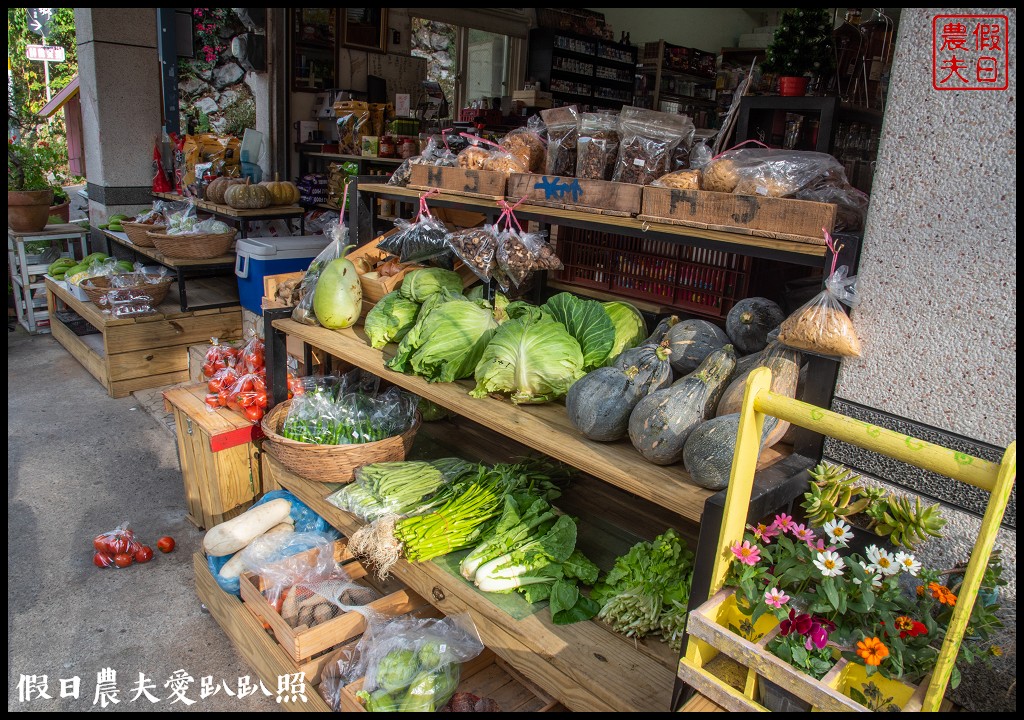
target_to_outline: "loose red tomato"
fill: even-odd
[[[134,560],[138,563],[144,563],[150,561],[154,555],[152,548],[148,546],[140,546],[134,554]]]
[[[119,568],[125,568],[129,566],[133,563],[134,559],[133,555],[128,553],[119,553],[114,556],[114,564]]]
[[[115,562],[112,556],[104,552],[96,552],[93,557],[93,561],[96,566],[102,568],[108,568]]]
[[[173,538],[169,536],[162,536],[157,542],[157,547],[161,552],[168,553],[174,550],[175,546],[175,542]]]

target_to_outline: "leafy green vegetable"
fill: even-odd
[[[474,302],[446,302],[436,308],[414,326],[400,343],[396,354],[386,365],[391,369],[404,372],[413,372],[432,382],[452,382],[458,379],[471,376],[498,325],[490,311]]]
[[[593,585],[597,582],[599,574],[599,570],[597,566],[587,558],[577,548],[566,561],[561,564],[566,578],[577,579],[588,585]]]
[[[445,408],[425,398],[420,398],[418,404],[418,408],[424,422],[432,422],[445,419],[451,416],[451,412]]]
[[[424,268],[409,272],[404,277],[399,291],[403,297],[418,303],[424,303],[430,296],[446,290],[454,293],[461,294],[463,289],[462,279],[458,274],[452,271],[439,268]]]
[[[562,324],[565,328],[578,342],[582,350],[584,362],[583,370],[588,371],[604,364],[613,348],[616,335],[615,328],[610,317],[599,302],[580,298],[568,292],[563,292],[552,297],[540,308],[543,312]]]
[[[399,291],[393,291],[383,296],[367,314],[364,320],[364,327],[372,347],[379,349],[383,347],[388,343],[400,341],[415,324],[420,307],[419,304],[402,296]]]
[[[638,345],[646,339],[647,335],[646,323],[640,311],[628,302],[611,301],[601,304],[612,321],[615,329],[615,341],[605,364],[609,364],[622,352]]]
[[[478,284],[465,291],[465,296],[471,300],[485,300],[485,286],[482,284]]]
[[[474,549],[461,563],[460,572],[467,580],[474,580],[479,566],[509,552],[528,541],[532,534],[540,534],[548,529],[555,519],[555,515],[550,505],[541,498],[534,499],[525,512],[520,507],[520,503],[513,494],[505,495],[503,511],[496,524],[492,535]],[[539,529],[546,523],[546,527]]]
[[[670,529],[650,543],[642,542],[637,544],[625,555],[618,558],[605,580],[594,587],[590,597],[602,605],[598,617],[606,621],[616,630],[630,636],[642,637],[652,633],[660,633],[673,648],[678,650],[685,627],[693,567],[693,554],[675,531]]]
[[[539,321],[543,315],[542,311],[538,306],[522,301],[515,301],[508,304],[505,311],[510,320],[520,319],[532,322]]]
[[[583,376],[583,357],[578,343],[565,329],[563,325],[548,318],[535,322],[524,319],[510,320],[501,325],[488,344],[475,371],[477,384],[470,394],[475,397],[483,397],[492,392],[510,392],[513,404],[549,402],[565,395],[572,383]]]
[[[554,624],[559,625],[569,624],[591,619],[600,611],[600,605],[591,599],[581,594],[576,584],[564,579],[554,581],[551,589],[549,606]]]
[[[416,676],[418,670],[417,655],[413,650],[403,649],[397,649],[391,651],[381,659],[377,667],[376,680],[379,687],[390,693],[396,692],[408,686]]]
[[[398,710],[400,712],[434,712],[447,703],[457,688],[460,676],[460,667],[456,664],[450,663],[433,671],[425,671],[416,676],[410,685],[407,693]]]
[[[576,526],[572,518],[563,515],[559,517],[546,533],[480,566],[475,575],[475,583],[483,592],[507,592],[522,586],[537,583],[551,583],[563,576],[560,564],[569,558],[575,548],[576,536]]]
[[[356,696],[362,699],[367,712],[398,712],[400,703],[398,699],[381,688],[379,688],[371,693],[363,690],[357,691]]]

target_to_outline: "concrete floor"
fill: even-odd
[[[97,381],[49,335],[30,337],[20,327],[8,337],[8,710],[72,711],[93,709],[98,673],[105,668],[114,668],[120,703],[108,710],[277,711],[276,700],[259,694],[240,699],[220,692],[200,700],[202,678],[206,675],[236,691],[240,676],[254,677],[211,616],[204,612],[195,594],[191,558],[203,535],[184,519],[183,488],[173,436],[132,398],[110,399]],[[178,548],[169,555],[160,553],[148,564],[101,571],[92,564],[92,539],[126,520],[147,544],[166,534],[175,538]],[[48,699],[19,702],[19,679],[25,675],[48,676]],[[180,668],[195,680],[185,694],[195,704],[170,703],[171,693],[164,683]],[[141,699],[131,702],[141,672],[145,674],[159,703]],[[61,699],[61,679],[81,678],[79,699]]]

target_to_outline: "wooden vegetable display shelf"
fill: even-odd
[[[609,444],[587,440],[571,425],[563,405],[557,403],[514,406],[510,402],[489,397],[479,399],[468,396],[473,382],[430,383],[419,377],[391,371],[383,363],[393,356],[396,346],[391,344],[382,351],[370,347],[362,326],[340,331],[310,326],[290,320],[276,320],[274,327],[344,361],[364,369],[458,414],[667,509],[693,522],[700,522],[705,500],[715,492],[694,485],[680,465],[657,466],[644,461],[627,439]],[[789,452],[783,445],[763,452],[759,468],[767,468],[784,459]]]
[[[306,211],[299,205],[271,206],[260,209],[237,209],[225,204],[219,204],[191,198],[197,208],[218,217],[237,223],[239,227],[240,237],[245,238],[248,234],[248,223],[252,221],[299,218],[300,222],[300,234],[305,234],[304,220]],[[173,201],[182,201],[187,199],[182,196],[174,193],[155,192],[153,196],[161,199]]]
[[[45,281],[52,336],[73,355],[103,386],[111,397],[124,397],[136,390],[180,383],[188,380],[188,347],[216,337],[226,340],[240,339],[242,333],[242,321],[240,305],[182,312],[172,295],[158,307],[155,315],[121,319],[105,316],[92,302],[79,300],[71,294],[64,284],[47,277]],[[55,312],[63,307],[73,310],[90,325],[99,330],[98,334],[79,336],[60,321]],[[193,293],[201,297],[205,290],[199,282]]]

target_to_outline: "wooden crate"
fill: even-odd
[[[502,712],[565,712],[566,708],[542,690],[522,676],[490,650],[486,648],[479,656],[461,665],[458,692],[468,692],[483,698],[490,698],[496,701]],[[340,710],[351,712],[367,712],[356,693],[362,689],[364,680],[360,679],[342,688]]]
[[[694,190],[683,190],[648,186],[643,189],[641,212],[637,219],[664,223],[740,233],[763,237],[825,245],[822,228],[831,232],[835,226],[837,209],[834,204],[799,200]]]
[[[285,282],[293,280],[299,280],[305,275],[305,271],[295,272],[264,276],[263,280],[264,288],[264,292],[261,305],[263,309],[280,308],[290,306],[276,298],[276,291],[279,285]]]
[[[362,634],[366,628],[366,617],[358,612],[345,613],[320,624],[310,627],[303,625],[292,628],[263,595],[266,585],[261,577],[250,572],[240,575],[240,593],[244,604],[263,624],[266,629],[272,634],[299,671],[305,672],[308,679],[317,678],[327,658],[326,652]],[[393,617],[417,610],[427,605],[425,600],[410,590],[402,589],[385,595],[366,606],[379,616]],[[352,580],[359,581],[367,575],[366,568],[347,550],[347,539],[335,542],[334,557]],[[301,554],[306,556],[311,564],[316,562],[317,548]],[[366,583],[356,582],[367,587]]]
[[[360,281],[363,305],[362,318],[387,294],[398,288],[405,275],[412,271],[426,266],[414,263],[407,263],[400,272],[391,277],[374,279],[360,275]],[[381,235],[370,242],[354,249],[346,256],[353,261],[363,257],[373,265],[390,256],[378,247],[382,241],[398,232],[398,227]]]
[[[759,684],[766,679],[781,686],[822,712],[871,712],[846,694],[849,688],[868,681],[863,666],[842,659],[819,681],[797,670],[768,651],[765,646],[779,633],[778,621],[773,616],[762,616],[745,637],[734,632],[745,618],[736,607],[734,588],[724,588],[688,616],[687,630],[696,643],[696,651],[680,661],[679,676],[701,694],[730,712],[762,711],[767,709],[757,701]],[[870,680],[903,711],[921,711],[927,685],[914,686],[875,674]]]
[[[254,441],[262,437],[260,426],[249,421],[240,414],[227,408],[211,411],[204,403],[207,387],[205,382],[169,390],[164,393],[165,406],[174,413],[180,464],[183,477],[188,520],[199,528],[208,529],[243,512],[250,507],[261,490],[260,465]]]
[[[468,169],[459,167],[440,167],[429,165],[413,165],[408,188],[424,190],[437,189],[446,194],[497,200],[505,199],[508,176],[500,172]]]
[[[636,184],[532,174],[514,174],[509,177],[507,194],[510,199],[525,198],[524,202],[528,204],[624,217],[636,216],[641,210],[641,199],[644,188]]]

